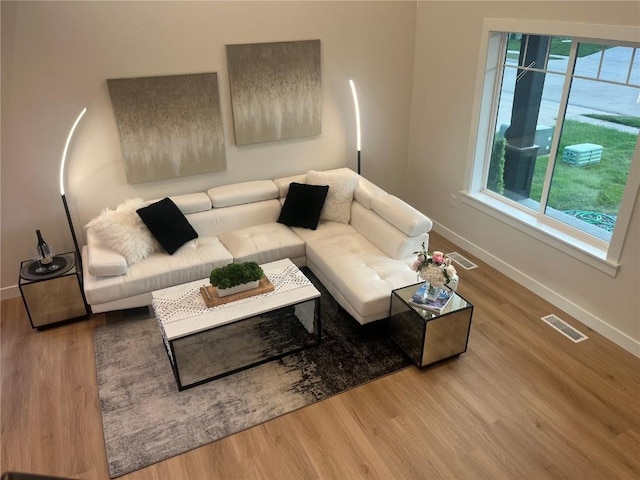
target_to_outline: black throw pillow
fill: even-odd
[[[278,222],[286,225],[306,228],[316,230],[319,221],[321,212],[330,186],[309,185],[292,182],[289,187],[289,190],[279,216]]]
[[[138,209],[137,213],[163,248],[171,255],[187,242],[198,237],[198,235],[186,218],[172,200],[168,198],[163,199],[148,206]]]

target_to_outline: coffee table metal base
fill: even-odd
[[[307,301],[285,307],[172,340],[168,340],[165,344],[177,385],[180,391],[272,361],[321,343],[320,305],[319,298]],[[307,326],[311,321],[311,328]]]

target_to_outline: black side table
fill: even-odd
[[[28,260],[21,262],[19,280],[19,287],[32,327],[40,329],[71,320],[81,319],[89,317],[89,312],[82,289],[82,273],[77,267],[77,261],[76,252],[69,252],[55,256],[51,265],[43,269],[38,261]]]

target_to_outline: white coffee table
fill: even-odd
[[[304,275],[289,259],[261,265],[265,275],[275,287],[274,291],[214,307],[208,309],[200,294],[199,288],[210,283],[204,279],[152,292],[154,310],[179,390],[183,390],[295,352],[321,342],[320,293]]]

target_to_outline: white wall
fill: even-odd
[[[126,198],[138,196],[148,199],[206,189],[212,186],[247,180],[268,178],[345,165],[355,169],[355,121],[348,79],[355,79],[361,103],[363,150],[363,174],[389,191],[396,192],[402,187],[407,155],[416,7],[413,2],[8,2],[2,0],[2,151],[1,283],[5,297],[15,293],[20,259],[28,258],[37,227],[58,252],[74,249],[58,190],[58,167],[68,130],[83,106],[89,109],[77,131],[68,158],[67,197],[82,244],[83,226],[105,206],[113,207]],[[217,71],[226,141],[227,171],[135,185],[126,183],[117,130],[105,80],[110,78],[180,74]],[[320,38],[322,55],[323,122],[321,136],[240,147],[235,147],[224,44],[303,40]]]
[[[419,2],[417,23],[411,129],[407,181],[407,195],[411,202],[434,219],[437,230],[547,299],[552,303],[636,354],[640,354],[640,198],[636,200],[630,232],[625,241],[620,270],[614,278],[522,233],[512,226],[501,222],[461,202],[459,192],[464,189],[465,171],[472,153],[468,140],[471,134],[471,110],[473,106],[481,27],[484,18],[505,18],[627,25],[638,25],[640,18],[640,4],[636,2],[429,2]],[[457,206],[449,207],[450,194],[458,195]]]

